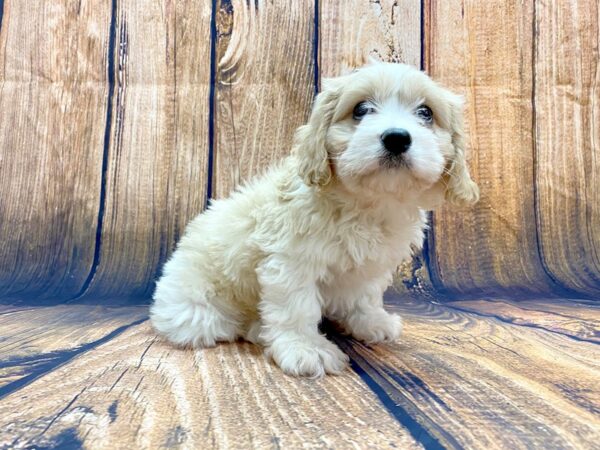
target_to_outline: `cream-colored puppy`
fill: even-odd
[[[177,345],[212,346],[219,341],[233,341],[241,337],[264,346],[267,352],[287,374],[313,376],[341,372],[349,360],[340,349],[319,332],[318,326],[323,316],[338,322],[351,335],[370,344],[398,339],[402,328],[401,318],[383,309],[382,297],[399,262],[411,256],[411,247],[421,247],[426,225],[425,211],[446,199],[461,204],[472,204],[478,200],[478,188],[471,179],[465,162],[461,98],[442,88],[417,69],[401,64],[375,63],[338,78],[325,80],[307,124],[297,130],[291,155],[225,199],[214,201],[206,211],[193,219],[158,281],[150,316],[156,330]]]

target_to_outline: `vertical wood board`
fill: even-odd
[[[318,65],[321,78],[335,77],[355,68],[368,64],[370,58],[387,62],[399,62],[419,67],[421,63],[421,2],[417,0],[387,0],[376,2],[353,1],[343,2],[325,0],[320,2],[319,21],[319,46]],[[420,252],[410,261],[402,262],[396,278],[398,288],[408,285],[412,286],[429,287],[428,277],[423,277],[422,265],[422,256]]]
[[[417,0],[384,0],[375,2],[353,1],[340,2],[332,0],[324,0],[320,2],[319,65],[322,77],[332,77],[342,74],[346,71],[367,64],[370,57],[384,62],[399,62],[419,67],[421,60],[421,2]]]
[[[210,3],[189,1],[143,4],[127,1],[119,2],[116,13],[115,74],[106,195],[99,262],[85,297],[121,296],[126,297],[149,297],[154,287],[154,279],[189,219],[201,211],[205,200],[207,177],[210,65]]]
[[[535,175],[537,224],[543,261],[549,272],[561,283],[574,290],[594,296],[600,293],[600,106],[599,19],[600,9],[597,1],[591,0],[562,2],[537,2],[535,13],[536,38],[534,63],[535,71],[535,107],[536,167]]]
[[[431,269],[438,287],[455,294],[493,293],[497,291],[549,293],[555,287],[544,271],[537,246],[533,177],[534,169],[532,123],[532,29],[533,6],[530,2],[519,3],[497,0],[490,2],[473,2],[454,0],[428,3],[426,13],[426,68],[432,77],[466,98],[465,123],[469,137],[468,158],[473,176],[480,186],[482,200],[472,209],[458,210],[447,205],[434,214],[433,241],[430,255]]]
[[[7,1],[0,4],[3,11],[0,27],[0,296],[19,296],[24,298],[71,297],[81,289],[93,264],[100,198],[107,95],[106,69],[110,22],[110,4],[98,1],[82,2],[64,0],[49,2],[25,1]]]
[[[314,91],[314,2],[308,0],[275,2],[259,1],[251,2],[237,1],[219,1],[216,17],[216,59],[214,167],[213,187],[215,198],[224,197],[236,187],[253,176],[262,173],[269,165],[290,153],[295,129],[304,123],[308,115]]]

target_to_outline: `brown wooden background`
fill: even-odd
[[[292,1],[254,1],[0,0],[0,297],[8,300],[49,301],[148,299],[160,268],[189,219],[204,208],[208,197],[223,197],[239,182],[289,151],[293,130],[305,120],[320,79],[364,63],[369,55],[422,67],[436,79],[466,96],[472,172],[483,193],[477,208],[460,211],[444,209],[435,213],[426,248],[403,279],[405,285],[421,284],[435,292],[456,297],[510,295],[597,297],[600,292],[600,113],[599,8],[597,0],[543,1],[296,0]]]

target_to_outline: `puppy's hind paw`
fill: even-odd
[[[396,340],[400,337],[402,330],[402,321],[401,317],[395,314],[390,314],[382,310],[367,315],[363,314],[359,316],[355,316],[349,321],[348,326],[350,333],[357,339],[369,344],[373,344],[383,342],[392,342]]]

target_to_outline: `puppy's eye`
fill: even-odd
[[[427,106],[426,105],[422,105],[417,108],[417,109],[415,113],[418,117],[422,119],[425,123],[430,124],[433,122],[433,113],[431,109]]]
[[[360,102],[354,107],[353,112],[353,118],[356,120],[360,120],[366,115],[371,113],[375,111],[373,107],[368,104],[370,103],[364,102]]]

